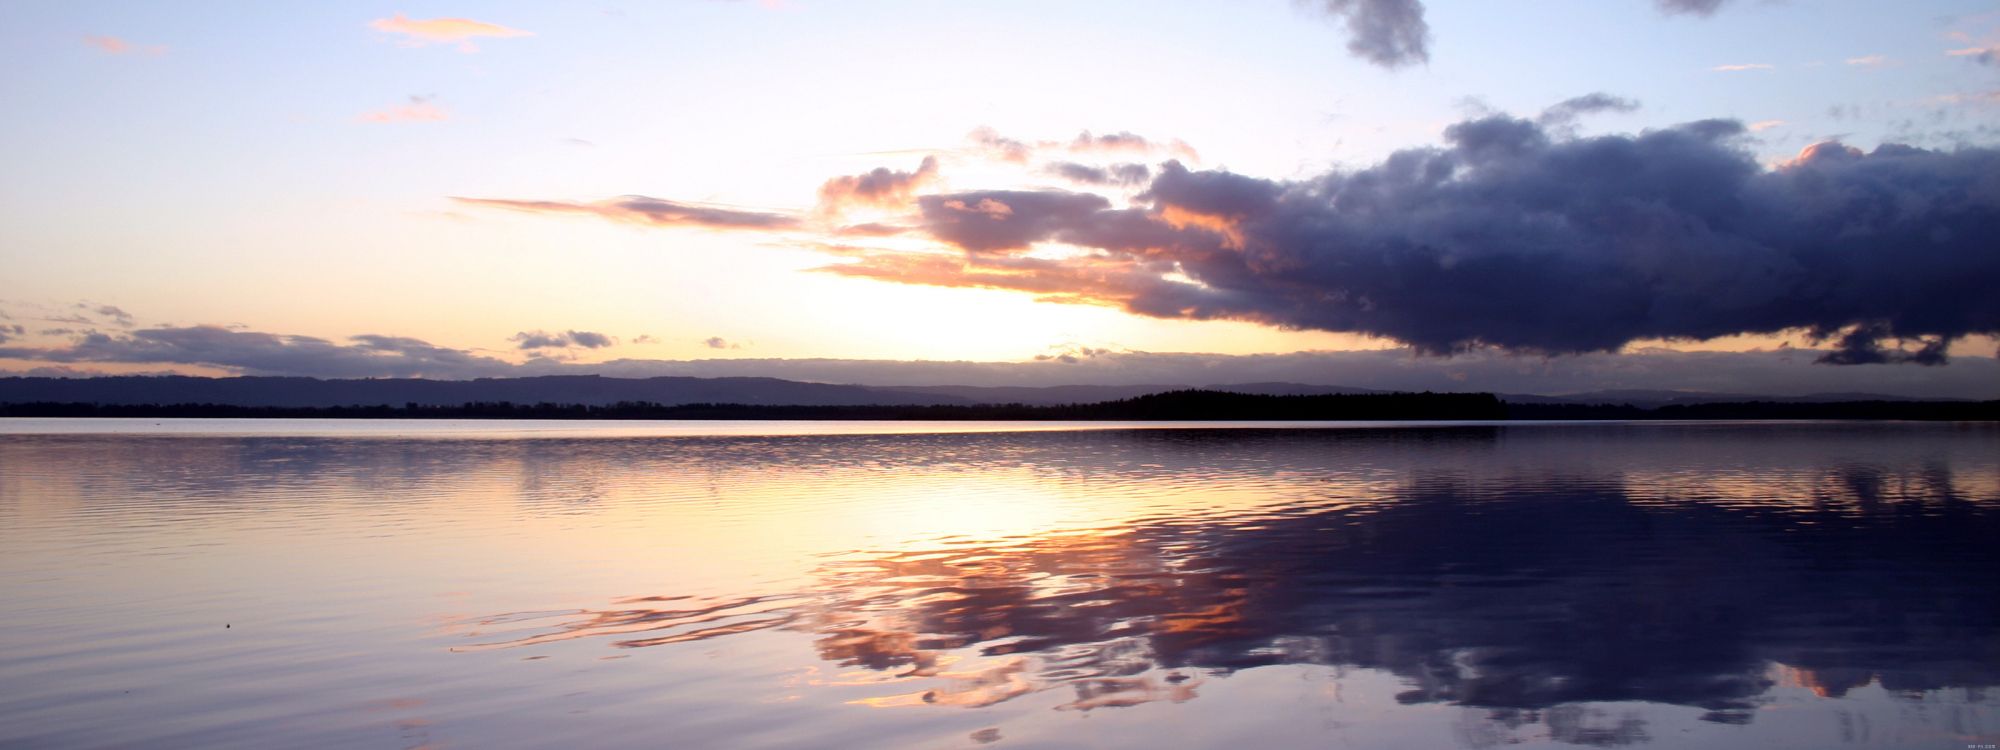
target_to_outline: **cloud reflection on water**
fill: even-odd
[[[1255,475],[1309,492],[1223,513],[1158,514],[1100,527],[1023,537],[963,539],[827,559],[802,590],[734,599],[651,596],[522,623],[480,622],[477,650],[591,637],[635,649],[774,629],[811,635],[819,658],[906,690],[865,700],[866,704],[988,706],[1044,690],[1070,690],[1075,710],[1195,699],[1205,681],[1264,665],[1302,664],[1387,671],[1406,683],[1398,703],[1480,706],[1498,728],[1540,722],[1556,740],[1598,746],[1647,741],[1644,719],[1598,713],[1587,704],[1634,702],[1699,707],[1708,722],[1747,723],[1783,680],[1832,696],[1869,684],[1918,700],[1931,691],[1965,687],[1975,703],[2000,680],[2000,601],[1994,598],[2000,511],[1990,464],[1961,477],[1946,458],[1906,460],[1814,445],[1756,445],[1756,434],[1681,435],[1673,445],[1620,437],[1594,445],[1573,435],[1474,429],[1262,434],[1139,433],[1094,439],[1101,474],[1083,479],[1120,493],[1190,477],[1220,486]],[[1360,481],[1345,473],[1356,460],[1391,469],[1388,480]],[[994,450],[1048,437],[951,438]],[[1465,741],[1505,736],[1467,729]]]

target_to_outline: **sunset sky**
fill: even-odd
[[[467,377],[552,372],[758,374],[821,380],[950,382],[965,371],[897,369],[902,360],[998,362],[1025,383],[1288,380],[1381,387],[1396,379],[1497,387],[1478,367],[1551,376],[1545,391],[1662,387],[2000,396],[2000,239],[2000,10],[1989,0],[1535,0],[968,3],[693,0],[657,3],[16,3],[0,7],[0,371]],[[871,361],[828,370],[799,360]]]

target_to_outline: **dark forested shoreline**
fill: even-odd
[[[668,405],[646,402],[626,402],[604,405],[540,403],[474,402],[455,405],[399,405],[298,407],[209,404],[105,404],[52,402],[0,403],[0,416],[52,418],[272,418],[712,420],[1046,420],[1113,421],[1190,420],[1200,421],[1349,420],[1588,420],[1619,419],[1718,420],[1771,419],[2000,420],[2000,401],[1963,402],[1909,401],[1778,402],[1760,401],[1663,405],[1510,403],[1486,393],[1409,393],[1305,395],[1259,395],[1200,390],[1184,390],[1095,403],[1060,405],[760,405],[711,403]]]

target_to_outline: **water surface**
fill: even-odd
[[[1877,423],[1286,426],[982,430],[979,424],[239,422],[235,421],[0,421],[0,747],[1575,747],[1963,747],[2000,738],[1992,691],[2000,678],[2000,435],[1992,426]]]

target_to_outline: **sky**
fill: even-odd
[[[1673,0],[938,3],[690,0],[658,3],[12,3],[0,9],[0,282],[0,374],[181,373],[453,378],[545,373],[760,374],[864,382],[952,376],[934,363],[982,363],[1036,382],[1247,382],[1282,360],[1287,381],[1394,387],[1374,366],[1388,360],[1412,382],[1496,387],[1481,367],[1536,374],[1514,393],[1652,386],[1781,392],[1851,390],[1996,398],[2000,256],[2000,7],[1989,1]]]

